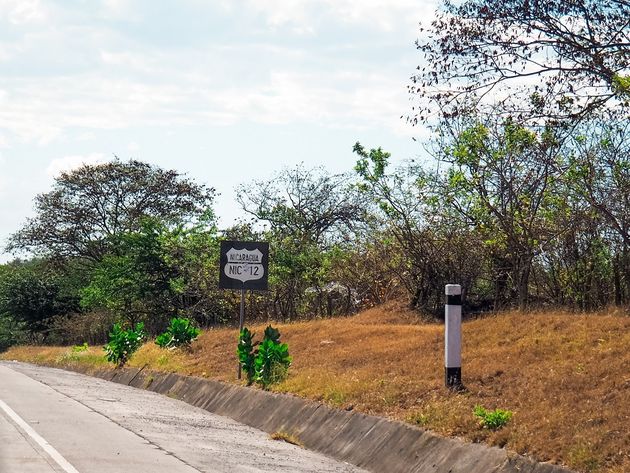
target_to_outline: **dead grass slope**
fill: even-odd
[[[605,314],[575,315],[564,313],[508,313],[464,323],[463,376],[467,391],[453,394],[443,387],[443,327],[436,324],[419,324],[399,307],[390,306],[365,312],[354,317],[279,325],[283,340],[287,342],[294,360],[289,378],[274,389],[326,402],[336,406],[407,421],[443,434],[496,445],[545,461],[562,463],[580,472],[630,473],[630,318]],[[150,343],[141,348],[129,364],[235,382],[236,365],[235,350],[236,331],[231,329],[205,331],[189,352],[165,351]],[[93,348],[85,354],[70,354],[68,348],[20,347],[5,353],[2,358],[53,364],[98,363],[100,350]],[[475,405],[512,410],[515,414],[507,426],[495,433],[481,428],[472,414]],[[264,326],[251,328],[260,336]]]

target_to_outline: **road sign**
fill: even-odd
[[[265,242],[222,241],[221,243],[219,289],[267,290],[268,286],[268,266],[269,244]]]
[[[263,242],[221,241],[220,262],[219,289],[236,289],[241,291],[239,327],[239,333],[243,328],[245,313],[245,290],[268,290],[268,273],[269,243]],[[237,374],[237,378],[241,380],[241,365],[239,361]]]

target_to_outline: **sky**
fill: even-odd
[[[218,191],[214,209],[225,227],[244,215],[235,200],[236,185],[270,178],[281,169],[303,163],[306,167],[322,166],[332,173],[352,171],[356,158],[351,149],[357,140],[367,147],[380,147],[392,153],[394,162],[423,156],[421,141],[426,131],[408,124],[404,117],[412,112],[407,86],[421,58],[414,44],[419,34],[419,23],[429,21],[436,7],[436,0],[0,0],[0,245],[33,214],[33,197],[50,190],[55,176],[81,164],[133,158],[178,171]],[[12,257],[0,252],[0,262]]]

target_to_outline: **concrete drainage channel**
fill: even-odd
[[[292,396],[267,392],[206,379],[127,368],[112,370],[100,370],[89,374],[110,381],[171,396],[193,405],[270,433],[285,432],[294,436],[307,448],[374,472],[435,473],[570,473],[570,470],[549,464],[535,462],[525,457],[509,453],[502,449],[445,438],[406,424],[360,413],[340,410]],[[81,367],[73,367],[75,371],[86,373]]]

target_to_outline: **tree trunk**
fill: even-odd
[[[527,256],[523,261],[519,262],[521,266],[518,271],[518,285],[517,289],[518,293],[518,304],[519,310],[524,311],[528,308],[529,284],[529,279],[531,271],[532,261],[531,256]]]

